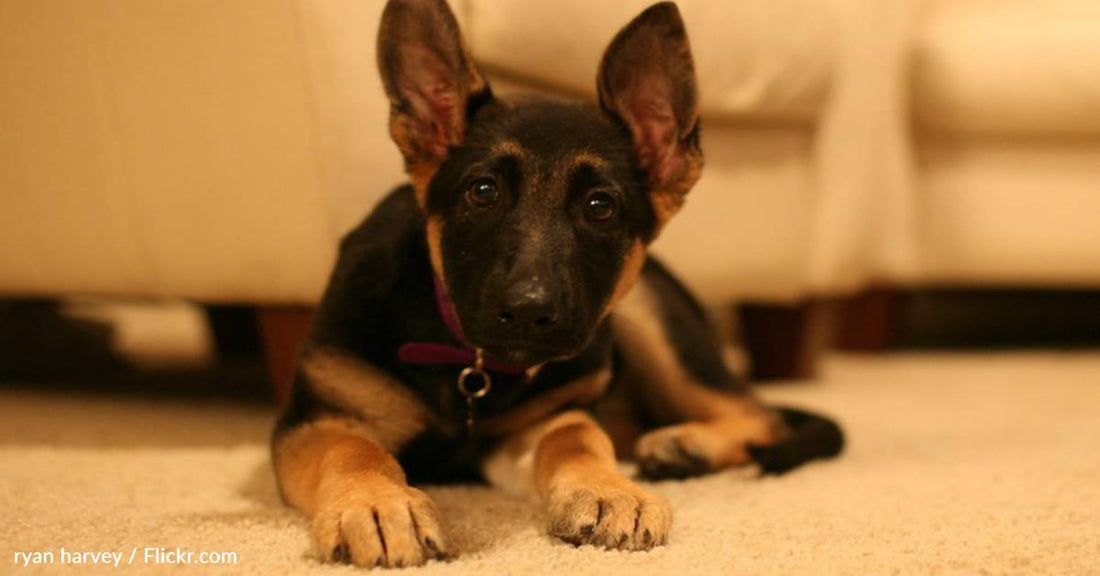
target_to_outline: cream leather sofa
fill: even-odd
[[[322,290],[338,237],[361,218],[379,197],[401,181],[400,160],[386,133],[387,106],[375,71],[373,45],[382,0],[196,0],[185,2],[138,0],[0,0],[0,62],[5,88],[0,98],[0,227],[5,237],[0,253],[0,291],[11,294],[95,294],[184,297],[208,302],[311,303]],[[791,299],[809,290],[815,222],[821,212],[814,181],[817,131],[835,66],[835,31],[829,9],[814,0],[778,0],[774,2],[684,2],[684,10],[697,54],[706,119],[707,170],[689,205],[660,242],[660,251],[712,300],[736,297]],[[503,86],[528,84],[591,98],[598,56],[615,31],[646,5],[647,0],[603,2],[454,1],[477,59]]]
[[[913,244],[920,250],[910,271],[920,283],[994,286],[1100,288],[1100,3],[1093,0],[1015,1],[937,0],[923,7],[915,34],[911,82],[915,178],[912,186],[892,190],[911,210],[915,222]]]
[[[922,283],[951,282],[1100,285],[1100,9],[1093,0],[947,0],[936,2],[893,0],[684,0],[681,5],[694,45],[703,101],[707,171],[684,209],[655,247],[710,302],[741,300],[791,302],[810,296],[847,294],[873,282]],[[387,106],[375,71],[373,44],[383,0],[91,0],[0,0],[0,292],[17,295],[90,294],[186,298],[206,302],[309,304],[320,296],[339,236],[358,221],[378,198],[402,180],[398,156],[386,133]],[[616,30],[647,4],[649,0],[452,0],[476,58],[501,87],[528,87],[591,98],[598,55]]]

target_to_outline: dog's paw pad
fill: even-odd
[[[692,437],[693,430],[686,426],[677,426],[653,431],[639,438],[634,449],[641,476],[650,479],[681,479],[705,474],[712,471],[713,467],[703,451]]]

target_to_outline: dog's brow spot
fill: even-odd
[[[504,140],[495,144],[492,149],[495,154],[502,156],[512,156],[522,158],[527,155],[526,149],[518,142],[514,140]]]
[[[606,159],[589,151],[585,151],[575,154],[570,160],[569,165],[572,170],[587,165],[597,169],[604,168],[607,164]]]

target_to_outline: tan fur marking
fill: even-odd
[[[581,477],[597,477],[615,470],[615,459],[613,443],[591,418],[584,418],[572,423],[555,427],[544,434],[538,444],[535,456],[535,469],[534,484],[537,492],[544,497],[548,496],[556,483]]]
[[[787,433],[779,418],[762,405],[755,396],[726,394],[706,387],[696,382],[685,372],[653,311],[654,305],[648,288],[644,284],[636,287],[614,311],[612,324],[616,339],[625,351],[625,363],[629,372],[628,384],[655,415],[665,421],[696,421],[680,426],[680,432],[668,432],[671,428],[653,432],[639,440],[636,449],[640,458],[652,454],[656,437],[669,440],[669,433],[688,441],[716,468],[748,462],[744,447],[746,443],[767,444],[780,440]]]
[[[432,215],[427,218],[426,227],[426,235],[429,252],[430,263],[437,278],[448,294],[444,272],[441,247],[443,228],[443,224],[440,216],[436,215]]]
[[[655,238],[668,222],[680,209],[684,203],[684,197],[675,193],[655,192],[651,194],[651,201],[653,206],[656,219],[656,232],[654,236]]]
[[[591,419],[585,418],[557,426],[545,432],[537,444],[534,455],[534,487],[548,507],[551,534],[574,544],[591,544],[607,548],[627,550],[644,550],[666,542],[672,521],[671,508],[664,499],[651,495],[617,472],[614,450],[610,439]]]
[[[617,472],[614,450],[608,437],[585,412],[569,411],[557,415],[508,438],[483,462],[483,471],[490,482],[509,491],[520,493],[534,491],[542,498],[550,517],[550,533],[568,542],[628,550],[648,549],[666,542],[672,519],[671,509],[664,499],[651,495]]]
[[[325,476],[354,474],[360,472],[369,472],[399,483],[405,483],[404,473],[392,456],[379,446],[361,424],[350,419],[326,418],[304,425],[289,432],[279,439],[275,449],[274,464],[281,492],[287,502],[310,517],[316,512],[321,482]]]
[[[541,370],[545,365],[545,363],[535,365],[525,370],[525,375],[528,380],[534,379]]]
[[[571,158],[569,166],[570,170],[571,171],[581,166],[586,164],[598,169],[606,167],[607,163],[606,159],[602,157],[587,151],[583,151],[576,154]]]
[[[622,301],[635,285],[647,258],[646,247],[640,240],[636,240],[626,256],[620,272],[619,278],[602,316],[606,316],[610,312]]]
[[[707,419],[744,413],[746,408],[757,406],[758,402],[751,396],[738,397],[719,393],[693,382],[680,364],[655,311],[656,309],[649,287],[643,283],[635,287],[613,312],[612,327],[617,340],[627,352],[626,361],[641,374],[650,375],[646,380],[647,392],[657,395],[657,404],[665,404],[675,416],[691,419]]]
[[[685,455],[703,459],[711,470],[719,470],[734,466],[751,464],[752,459],[746,448],[748,443],[760,445],[775,439],[772,426],[767,422],[755,418],[749,419],[730,417],[724,417],[713,420],[692,422],[656,429],[638,438],[634,448],[635,458],[642,462],[649,460],[668,463],[682,461]]]
[[[532,424],[512,435],[504,441],[482,461],[482,470],[487,480],[493,485],[514,494],[524,494],[533,492],[534,488],[533,471],[535,450],[545,435],[562,426],[592,421],[586,413],[579,411],[569,411],[554,416],[541,422]]]
[[[427,161],[420,161],[407,164],[406,171],[414,188],[415,195],[419,206],[422,210],[426,210],[427,206],[427,201],[428,189],[433,178],[439,167],[439,163]]]
[[[362,421],[363,428],[376,443],[393,453],[424,429],[432,417],[430,410],[407,388],[387,374],[372,366],[335,350],[327,349],[317,349],[307,353],[302,362],[302,369],[315,391],[326,400],[356,416]]]
[[[611,370],[603,370],[578,379],[574,382],[551,390],[498,417],[486,419],[478,423],[476,430],[478,434],[498,436],[513,433],[532,425],[547,417],[560,407],[572,403],[584,404],[599,397],[606,389],[611,379]]]
[[[528,157],[528,152],[518,141],[512,140],[503,140],[495,144],[492,149],[493,153],[500,156],[513,156],[521,159]]]
[[[392,567],[417,565],[445,554],[445,542],[435,505],[424,493],[407,485],[404,473],[395,459],[373,440],[358,422],[336,418],[316,421],[288,432],[278,440],[275,449],[275,469],[285,501],[311,518],[315,554],[324,561],[348,560],[359,566],[371,567],[378,565]]]
[[[417,141],[414,127],[416,120],[405,114],[391,112],[389,123],[391,137],[397,146],[405,161],[405,171],[413,185],[418,204],[422,210],[426,208],[427,191],[430,183],[443,159],[435,157],[422,151]]]
[[[683,163],[682,172],[673,182],[671,188],[654,190],[650,195],[656,218],[656,226],[654,235],[655,239],[671,219],[683,206],[689,192],[701,176],[704,165],[704,160],[700,151],[689,151]]]

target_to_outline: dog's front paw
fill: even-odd
[[[360,478],[341,482],[334,486],[326,487],[318,512],[314,516],[312,530],[314,544],[321,559],[330,562],[349,562],[362,567],[399,567],[420,565],[431,559],[440,559],[446,557],[445,546],[437,509],[429,497],[421,491],[389,480]]]
[[[575,545],[590,544],[610,549],[629,550],[648,550],[667,541],[672,522],[672,510],[666,500],[646,492],[627,479],[610,475],[606,478],[590,478],[560,483],[551,490],[549,499],[550,531],[552,535]]]

